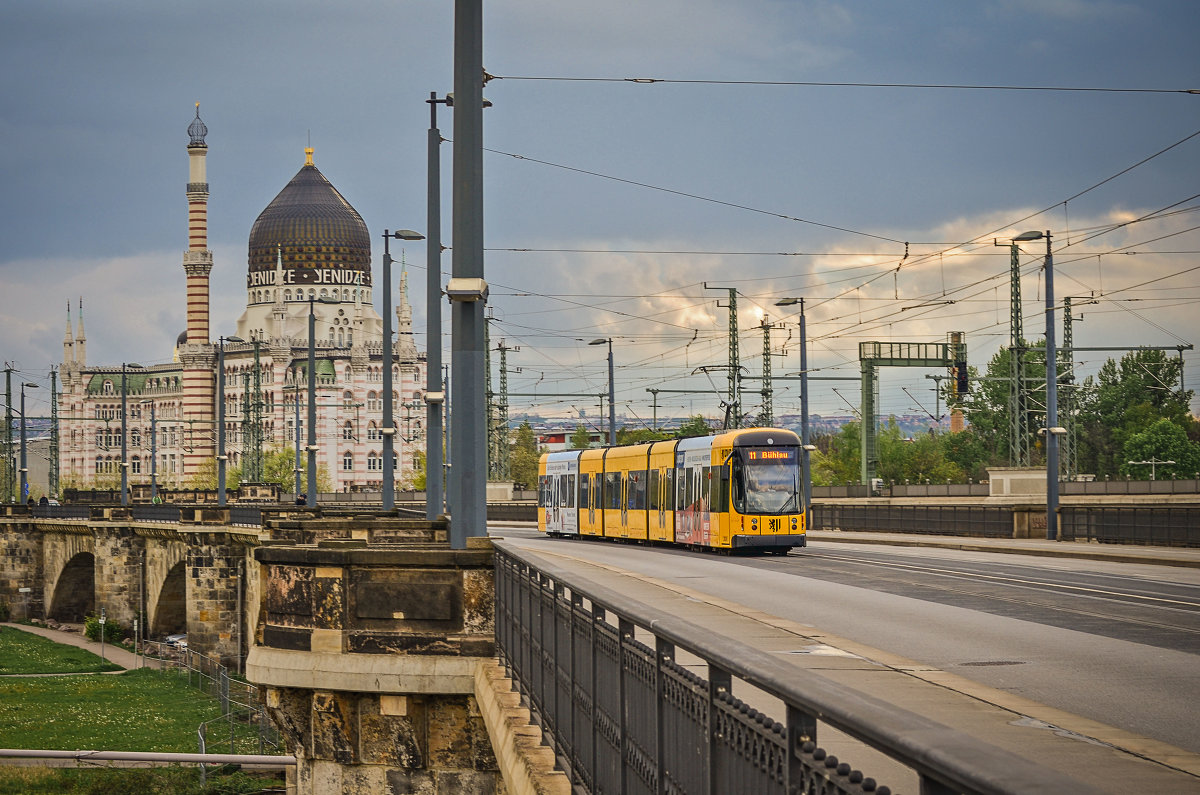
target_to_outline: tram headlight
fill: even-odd
[[[751,530],[757,530],[758,524],[758,518],[754,516],[751,520]]]
[[[797,517],[793,516],[791,519],[791,529],[796,530],[798,525],[798,521]]]

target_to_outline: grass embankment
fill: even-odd
[[[102,660],[99,656],[80,648],[55,642],[47,638],[11,627],[0,627],[0,675],[24,674],[71,673],[88,673],[121,670],[121,666]]]
[[[61,676],[0,676],[0,748],[72,750],[102,750],[195,753],[198,749],[196,727],[221,715],[219,702],[195,689],[174,672],[143,669],[112,675],[78,675],[82,672],[121,669],[86,651],[7,627],[0,627],[0,673],[68,673]],[[55,793],[110,795],[157,793],[187,795],[194,793],[254,793],[273,783],[242,774],[209,778],[208,786],[201,789],[196,768],[140,769],[50,769],[0,766],[0,795],[39,795]]]

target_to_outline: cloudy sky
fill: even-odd
[[[709,390],[659,394],[659,414],[717,414],[726,383],[727,352],[728,289],[737,289],[741,364],[750,378],[762,373],[764,314],[771,324],[771,370],[781,376],[799,370],[796,309],[774,306],[783,297],[806,297],[811,364],[823,377],[855,377],[859,341],[942,342],[950,331],[965,331],[972,364],[982,369],[1009,336],[1009,249],[992,245],[1031,229],[1053,231],[1056,295],[1076,298],[1075,344],[1082,347],[1173,346],[1200,342],[1200,93],[1200,12],[1192,0],[934,0],[912,3],[800,0],[613,0],[601,4],[499,0],[485,4],[484,64],[494,78],[485,89],[485,233],[493,343],[508,346],[509,382],[512,410],[597,414],[595,395],[606,390],[605,349],[587,341],[613,337],[619,412],[651,422],[651,389]],[[452,2],[108,2],[9,0],[0,11],[0,353],[25,379],[43,383],[60,358],[66,308],[83,297],[90,363],[164,362],[185,323],[182,256],[186,243],[187,128],[197,101],[207,127],[213,335],[230,334],[243,308],[247,237],[254,219],[303,164],[303,148],[311,139],[318,167],[361,213],[377,243],[384,227],[425,230],[427,96],[453,90]],[[880,413],[918,413],[935,408],[928,370],[884,371]],[[1022,261],[1025,336],[1045,333],[1041,242],[1026,245]],[[845,415],[858,400],[856,382],[821,381],[813,386],[811,411]],[[424,348],[425,249],[406,245],[419,343]],[[798,385],[779,381],[775,413],[798,411]],[[443,145],[445,241],[450,242],[450,142]],[[1075,358],[1082,376],[1120,352],[1080,351]],[[1186,386],[1200,385],[1200,353],[1184,353]],[[756,411],[758,382],[747,381],[746,409]],[[452,111],[441,109],[439,127],[452,139]]]

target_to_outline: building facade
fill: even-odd
[[[110,486],[121,480],[123,434],[130,483],[156,482],[167,487],[189,487],[194,476],[212,466],[218,453],[217,419],[223,409],[227,465],[241,468],[243,480],[252,480],[268,452],[303,450],[307,447],[309,319],[313,314],[316,358],[316,429],[318,465],[335,491],[381,490],[383,470],[383,367],[392,367],[395,479],[400,488],[413,480],[424,445],[426,362],[414,343],[406,273],[401,267],[391,363],[383,362],[383,321],[373,307],[370,233],[360,215],[314,165],[312,148],[305,150],[305,164],[255,220],[249,236],[246,281],[246,307],[234,330],[214,336],[209,327],[209,279],[213,256],[207,245],[206,130],[197,107],[189,132],[188,246],[183,255],[187,323],[169,364],[97,366],[87,364],[82,298],[75,328],[68,310],[58,403],[61,485]],[[217,362],[224,359],[223,388],[218,389]]]

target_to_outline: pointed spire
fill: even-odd
[[[275,304],[283,304],[283,293],[284,271],[282,259],[282,249],[281,244],[277,244],[277,254],[274,285],[275,285]]]
[[[70,311],[70,303],[68,300],[67,306],[66,330],[63,341],[63,364],[66,365],[74,360],[73,347],[74,342],[73,338]]]
[[[75,361],[81,366],[86,365],[86,338],[84,330],[83,301],[81,296],[79,302],[79,312],[78,327],[75,344]]]

